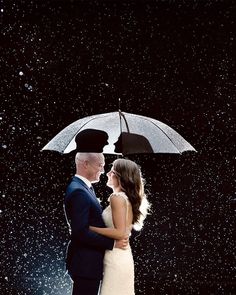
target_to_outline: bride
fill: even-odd
[[[130,235],[132,228],[141,229],[149,207],[148,202],[144,193],[144,187],[140,169],[136,163],[130,160],[124,159],[118,159],[113,162],[111,170],[107,174],[108,178],[107,185],[113,189],[113,193],[109,197],[110,204],[103,212],[103,218],[107,228],[101,228],[90,226],[90,230],[102,235],[115,239],[121,239],[125,236]],[[124,250],[116,248],[112,250],[106,250],[104,260],[104,275],[99,295],[134,295],[134,265],[132,253],[130,246],[129,246]]]

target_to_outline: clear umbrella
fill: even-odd
[[[99,114],[82,118],[69,125],[56,135],[49,143],[44,146],[42,150],[50,150],[57,151],[61,153],[68,153],[74,150],[92,152],[103,152],[109,154],[122,154],[124,155],[140,153],[173,153],[180,154],[186,151],[196,151],[192,145],[185,140],[182,136],[169,126],[159,121],[149,117],[119,111],[115,112]]]

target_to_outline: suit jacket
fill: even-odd
[[[71,182],[68,186],[66,191],[64,208],[67,220],[71,230],[71,239],[68,246],[67,251],[66,265],[68,272],[72,279],[78,276],[89,278],[102,278],[103,270],[103,259],[106,248],[107,249],[113,250],[114,240],[103,236],[89,230],[89,224],[98,227],[105,227],[102,217],[102,209],[95,195],[82,180],[77,177],[73,177]]]

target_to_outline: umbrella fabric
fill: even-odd
[[[152,118],[134,114],[119,111],[117,112],[106,113],[85,117],[74,122],[65,128],[54,137],[42,150],[53,150],[62,153],[68,153],[74,150],[91,152],[96,150],[90,147],[97,146],[97,143],[100,139],[94,135],[99,132],[103,131],[104,135],[99,136],[104,139],[104,144],[100,147],[98,152],[102,152],[109,154],[124,154],[122,155],[140,153],[181,153],[185,151],[196,151],[191,144],[187,142],[184,138],[173,129],[167,125],[159,121]],[[90,148],[86,149],[86,145],[85,142],[89,143]],[[86,129],[88,131],[85,137],[79,135],[85,133],[86,133]],[[81,150],[80,146],[80,142],[83,147]]]

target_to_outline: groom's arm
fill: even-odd
[[[69,196],[67,202],[70,202],[70,207],[71,229],[71,239],[80,245],[84,245],[89,246],[95,248],[107,249],[112,250],[114,245],[114,240],[110,238],[105,237],[89,230],[89,219],[90,201],[86,193],[82,190],[76,190]]]

